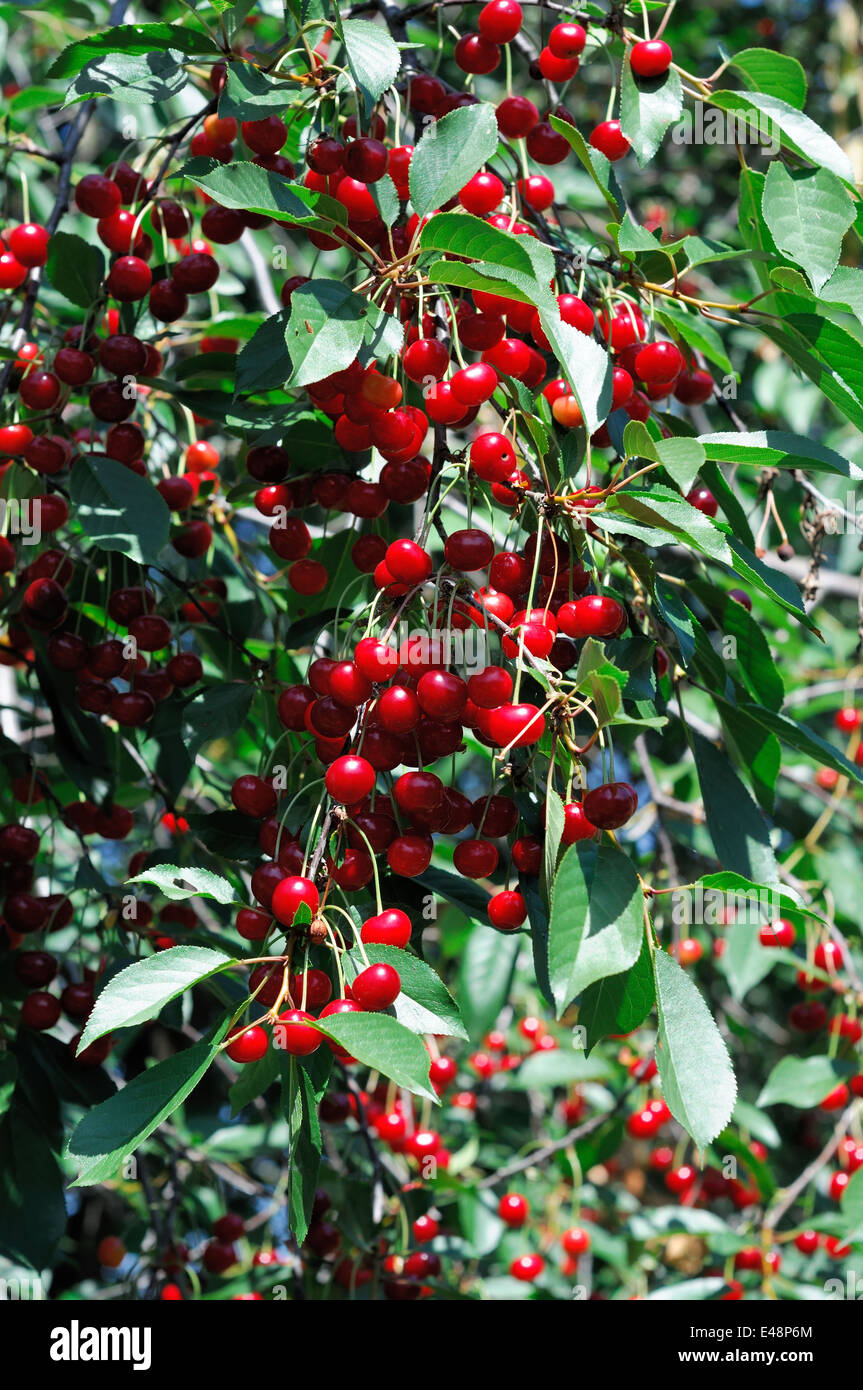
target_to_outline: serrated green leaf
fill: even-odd
[[[82,1034],[77,1050],[77,1056],[92,1042],[108,1033],[156,1018],[165,1004],[203,980],[232,964],[232,958],[212,949],[194,946],[171,947],[151,957],[137,961],[111,977],[97,997]]]
[[[658,1043],[656,1054],[663,1096],[674,1117],[691,1136],[697,1147],[704,1149],[727,1125],[734,1109],[737,1087],[728,1052],[704,999],[686,972],[667,953],[657,950],[654,955],[654,970],[658,1016]]]
[[[637,874],[628,856],[606,842],[598,847],[593,842],[581,842],[568,847],[560,863],[552,889],[552,901],[549,925],[549,976],[559,1017],[573,999],[595,981],[627,970],[638,958],[644,927],[643,896]]]

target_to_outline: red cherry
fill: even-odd
[[[474,440],[470,450],[470,464],[477,476],[488,482],[503,482],[511,476],[517,465],[515,453],[509,440],[502,434],[495,432],[487,432],[480,435]]]
[[[481,171],[474,175],[462,188],[459,193],[459,201],[466,211],[483,218],[498,206],[504,197],[505,189],[501,180],[494,174]]]
[[[61,1009],[60,1001],[52,995],[44,991],[37,991],[28,995],[23,1002],[21,1008],[21,1022],[24,1027],[31,1028],[38,1031],[43,1031],[53,1027],[59,1020]]]
[[[421,546],[410,540],[402,539],[392,542],[387,549],[385,559],[386,566],[393,579],[409,585],[417,585],[422,583],[431,575],[433,567],[431,557]]]
[[[501,55],[498,44],[481,34],[466,34],[457,42],[454,52],[454,60],[462,71],[472,74],[489,74],[499,65]]]
[[[591,1242],[589,1233],[580,1227],[572,1227],[563,1232],[561,1239],[561,1244],[566,1253],[576,1258],[590,1250]]]
[[[4,236],[10,253],[20,265],[29,268],[42,266],[47,262],[49,239],[49,233],[41,224],[25,223],[14,228]]]
[[[615,782],[602,785],[588,792],[583,799],[583,810],[589,821],[598,828],[604,830],[611,830],[619,828],[627,822],[635,812],[638,802],[637,795],[631,786],[624,782]]]
[[[538,742],[545,730],[545,719],[536,706],[528,703],[516,704],[503,704],[496,709],[490,710],[484,720],[489,737],[501,747],[512,746],[525,746]]]
[[[557,621],[561,631],[571,638],[598,637],[606,637],[615,634],[626,620],[625,611],[620,603],[611,597],[599,596],[587,596],[563,604],[557,614]]]
[[[277,806],[277,796],[272,784],[255,775],[247,774],[235,780],[231,789],[231,798],[234,805],[242,814],[258,819],[274,814]]]
[[[527,917],[527,905],[523,896],[520,892],[512,890],[504,890],[493,895],[489,901],[487,911],[492,926],[501,931],[514,931],[523,924]]]
[[[669,45],[662,40],[646,40],[634,43],[629,54],[631,70],[639,77],[650,78],[660,76],[669,70],[672,59],[672,51]]]
[[[548,41],[549,48],[556,57],[563,58],[572,58],[579,57],[583,51],[586,43],[587,35],[585,30],[580,24],[565,22],[554,25],[549,34]]]
[[[306,904],[314,918],[318,910],[320,901],[318,891],[310,879],[297,876],[282,877],[276,885],[272,894],[271,905],[273,914],[282,925],[291,925],[301,905]]]
[[[590,144],[612,162],[616,161],[624,157],[629,151],[631,147],[629,142],[622,133],[619,120],[608,120],[595,127],[589,138]]]
[[[361,938],[364,943],[388,945],[404,949],[408,944],[411,936],[411,923],[407,914],[400,909],[390,908],[366,920],[361,929]]]
[[[791,922],[786,919],[779,918],[770,923],[763,924],[759,931],[759,941],[763,946],[772,947],[782,947],[789,949],[794,943],[796,936],[795,928]]]
[[[834,727],[840,732],[848,734],[855,732],[861,723],[861,713],[852,706],[845,706],[836,712],[833,719]]]
[[[530,1209],[527,1198],[517,1193],[510,1193],[502,1196],[499,1201],[497,1211],[499,1218],[509,1227],[513,1229],[521,1228],[527,1220]]]
[[[509,1272],[511,1276],[522,1282],[532,1282],[544,1272],[545,1262],[542,1256],[538,1254],[528,1254],[513,1259],[509,1267]]]
[[[314,1027],[314,1019],[312,1015],[299,1009],[291,1009],[279,1015],[279,1020],[274,1031],[274,1043],[292,1056],[308,1056],[315,1052],[325,1039],[318,1029]]]
[[[578,70],[580,60],[576,57],[570,58],[563,58],[556,56],[550,47],[544,47],[540,52],[537,62],[541,76],[548,81],[563,84],[570,80]]]
[[[113,265],[107,278],[106,285],[110,295],[121,302],[133,302],[142,299],[150,289],[153,275],[145,261],[135,256],[127,255],[121,257]]]
[[[393,840],[387,850],[387,861],[392,872],[405,877],[415,877],[424,873],[430,863],[433,850],[433,842],[430,836],[402,835]]]
[[[394,967],[385,963],[378,963],[367,967],[352,981],[351,990],[354,1000],[364,1010],[374,1012],[388,1008],[396,999],[401,989],[401,979]]]
[[[498,386],[498,374],[489,363],[481,362],[461,369],[454,374],[451,379],[452,392],[463,405],[472,406],[481,404],[490,398]]]
[[[347,805],[353,805],[359,802],[372,791],[376,780],[375,768],[364,758],[351,754],[337,758],[328,768],[325,777],[326,788],[333,799]]]
[[[579,801],[567,804],[564,808],[564,826],[562,834],[562,844],[569,845],[590,838],[596,833],[597,827],[590,822],[585,814],[584,807]]]
[[[539,112],[533,102],[526,97],[514,95],[510,95],[499,102],[495,112],[500,133],[510,139],[524,138],[539,122]]]
[[[18,288],[27,278],[28,268],[20,263],[10,252],[4,249],[0,254],[0,289],[8,290]]]
[[[684,358],[674,343],[667,341],[656,341],[645,346],[636,354],[634,365],[637,376],[643,381],[649,384],[673,382],[684,367]]]
[[[686,501],[702,513],[710,517],[716,517],[718,510],[718,502],[711,492],[705,487],[696,487],[686,494]]]
[[[490,0],[482,8],[477,21],[480,34],[496,44],[509,42],[519,33],[523,19],[523,10],[516,0]]]

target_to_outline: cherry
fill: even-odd
[[[9,251],[19,264],[27,268],[37,267],[45,265],[48,255],[49,233],[43,225],[32,223],[25,223],[14,228],[4,235]]]
[[[711,492],[706,487],[700,486],[691,490],[686,495],[686,501],[702,513],[710,517],[716,517],[718,510],[718,502]]]
[[[687,405],[697,405],[705,403],[712,398],[714,390],[714,383],[710,373],[698,368],[691,371],[682,371],[675,381],[674,394],[677,399]]]
[[[540,52],[537,63],[541,76],[549,81],[557,83],[565,83],[571,79],[579,69],[579,57],[567,58],[557,57],[549,47],[545,47]]]
[[[317,888],[310,879],[298,876],[281,877],[273,891],[270,904],[273,914],[282,925],[290,926],[302,904],[307,905],[313,917],[317,914],[320,900]],[[268,907],[267,903],[263,901],[262,906]]]
[[[582,802],[573,802],[564,806],[564,825],[562,835],[562,844],[569,845],[590,838],[595,835],[597,827],[588,820]]]
[[[492,926],[501,931],[510,931],[515,930],[523,924],[527,917],[527,905],[523,896],[520,892],[512,890],[504,890],[493,895],[489,901],[487,911]]]
[[[373,183],[379,181],[387,170],[389,159],[388,151],[381,141],[370,137],[361,137],[350,142],[344,150],[343,166],[348,176],[365,184]]]
[[[512,95],[503,99],[496,108],[496,117],[500,133],[510,139],[524,138],[539,122],[539,113],[533,102],[522,96]]]
[[[489,666],[483,671],[471,676],[468,682],[468,698],[476,705],[485,709],[494,709],[509,700],[513,689],[512,677],[504,668],[497,666]]]
[[[533,209],[541,212],[546,210],[554,203],[555,192],[553,183],[546,176],[534,174],[518,182],[518,189],[524,201]]]
[[[612,162],[619,160],[629,153],[631,145],[622,132],[619,120],[607,120],[594,128],[589,138],[589,143]]]
[[[657,341],[643,347],[636,355],[634,364],[636,373],[640,379],[649,384],[673,382],[684,367],[683,357],[676,345],[667,341]]]
[[[87,216],[98,219],[109,217],[119,209],[122,200],[121,189],[112,179],[100,174],[90,174],[83,177],[76,186],[74,198],[76,207]]]
[[[583,810],[589,821],[599,829],[606,830],[616,829],[625,824],[635,812],[638,802],[637,795],[631,786],[624,782],[616,782],[602,785],[588,792],[583,799]]]
[[[796,933],[793,924],[786,919],[780,918],[772,922],[762,925],[759,931],[759,942],[765,947],[783,947],[788,949],[793,945],[796,938]]]
[[[806,1255],[810,1255],[816,1251],[820,1243],[820,1236],[818,1232],[813,1230],[803,1230],[795,1238],[794,1243],[797,1250]]]
[[[53,365],[54,374],[65,384],[76,386],[86,383],[92,376],[94,369],[94,363],[92,357],[86,352],[70,347],[63,347],[55,355]]]
[[[29,408],[35,411],[50,411],[58,402],[61,392],[61,382],[55,374],[47,371],[36,370],[29,372],[20,383],[19,392],[20,399]]]
[[[351,992],[356,1003],[364,1010],[374,1012],[386,1009],[394,1002],[401,990],[401,979],[394,967],[385,963],[377,963],[369,966],[357,975],[351,985]]]
[[[454,849],[453,864],[459,874],[472,879],[487,878],[496,869],[499,858],[497,848],[489,840],[469,839],[458,843]]]
[[[205,1269],[211,1274],[223,1274],[237,1262],[237,1256],[234,1247],[231,1243],[219,1241],[211,1241],[205,1246],[202,1258]],[[259,1060],[263,1052],[256,1056],[243,1057],[239,1056],[233,1056],[231,1046],[226,1049],[231,1059],[240,1062]],[[256,1031],[261,1033],[266,1041],[266,1036],[261,1029],[249,1029],[243,1038]]]
[[[827,940],[816,945],[813,958],[816,967],[831,974],[838,972],[844,966],[844,956],[842,947],[832,940]]]
[[[395,580],[410,585],[417,585],[422,583],[431,575],[433,567],[431,557],[421,546],[410,540],[403,539],[394,541],[388,546],[385,557],[386,567]]]
[[[511,1276],[522,1282],[532,1282],[544,1272],[545,1262],[542,1256],[538,1254],[528,1254],[513,1259],[509,1267],[509,1272]]]
[[[409,81],[408,90],[408,104],[411,110],[417,111],[423,114],[434,115],[446,95],[446,88],[438,79],[429,74],[422,73],[416,74],[411,73]]]
[[[449,366],[450,354],[443,342],[433,338],[419,338],[406,348],[402,359],[405,372],[409,379],[420,384],[427,378],[441,380]]]
[[[199,252],[185,256],[174,265],[171,274],[171,279],[175,287],[185,294],[206,292],[215,284],[219,275],[219,264],[209,253]]]
[[[499,64],[501,55],[499,45],[482,34],[466,34],[457,42],[454,52],[454,59],[459,68],[466,73],[482,75],[492,72]]]
[[[509,440],[502,434],[495,432],[487,432],[478,436],[473,442],[470,449],[470,464],[477,476],[488,482],[503,482],[511,476],[517,465],[515,453]]]
[[[496,370],[488,363],[482,362],[461,369],[452,376],[450,384],[454,395],[463,405],[470,406],[479,405],[489,399],[497,388],[499,379]]]
[[[839,732],[850,734],[854,732],[861,726],[861,713],[852,706],[845,706],[835,713],[833,719],[834,726]]]
[[[9,290],[18,288],[26,279],[28,274],[28,268],[20,263],[10,252],[4,249],[0,254],[0,289]]]
[[[523,10],[516,0],[491,0],[482,7],[477,21],[480,34],[496,44],[507,43],[517,35],[521,27],[523,19]]]
[[[571,148],[566,138],[555,130],[548,121],[542,120],[526,136],[526,149],[531,158],[537,163],[544,166],[556,165],[566,159],[571,153]]]
[[[564,603],[557,612],[557,621],[561,631],[571,638],[602,637],[614,635],[626,620],[625,611],[620,603],[611,597],[595,596],[588,596]]]
[[[519,873],[529,876],[535,876],[539,874],[542,862],[543,852],[542,842],[532,836],[518,838],[513,844],[511,852],[513,864]]]
[[[294,1056],[308,1056],[315,1052],[325,1039],[318,1029],[314,1027],[314,1020],[312,1015],[299,1009],[291,1009],[279,1015],[279,1021],[274,1034],[274,1040],[277,1046]]]
[[[442,782],[435,774],[418,771],[403,774],[396,782],[393,791],[396,802],[402,811],[409,815],[418,814],[423,815],[435,811],[442,803],[444,791]]]
[[[501,747],[512,746],[525,746],[538,742],[545,731],[545,718],[541,715],[537,706],[528,703],[516,704],[504,704],[488,712],[484,719],[485,728],[490,738]]]
[[[66,596],[62,587],[56,580],[49,578],[41,578],[33,581],[26,589],[23,597],[21,611],[23,619],[37,629],[45,631],[58,627],[64,621],[68,606]]]
[[[425,872],[431,861],[433,842],[430,836],[402,835],[393,840],[387,850],[387,861],[392,872],[405,877],[415,877]]]
[[[231,798],[234,805],[242,814],[258,819],[271,815],[275,812],[277,804],[277,796],[272,784],[255,775],[247,774],[236,779],[231,788]]]
[[[669,70],[672,59],[672,51],[669,45],[661,40],[646,40],[634,43],[629,54],[631,70],[639,77],[650,78],[660,76]]]
[[[60,1001],[52,995],[44,991],[36,991],[27,996],[21,1005],[21,1022],[23,1026],[39,1031],[43,1031],[53,1027],[58,1022],[61,1011]]]
[[[451,533],[445,544],[445,558],[453,567],[466,572],[478,571],[487,567],[494,556],[494,546],[491,539],[485,532],[475,529],[466,529]]]
[[[581,1227],[570,1227],[561,1234],[561,1244],[566,1253],[573,1257],[577,1257],[586,1253],[591,1248],[591,1241],[589,1233]]]
[[[106,284],[109,294],[121,302],[132,302],[142,299],[150,289],[152,281],[152,274],[146,262],[137,256],[126,255],[119,258],[112,267],[107,278]]]
[[[549,34],[548,41],[548,47],[556,57],[565,59],[579,57],[583,51],[586,43],[587,35],[585,29],[577,23],[564,22],[554,25]]]
[[[491,212],[500,204],[505,192],[504,185],[496,175],[481,171],[474,175],[460,190],[459,201],[465,210],[477,216],[482,217]]]
[[[400,948],[406,947],[410,940],[412,928],[409,917],[401,909],[391,908],[383,911],[365,921],[361,929],[361,938],[364,943],[388,945]]]
[[[338,758],[327,769],[325,780],[327,790],[334,800],[347,805],[353,805],[359,802],[373,790],[376,778],[375,769],[365,758],[350,754]]]

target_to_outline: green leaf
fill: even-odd
[[[778,882],[778,868],[771,845],[767,824],[759,808],[731,765],[726,754],[718,750],[715,745],[698,733],[692,732],[691,736],[698,778],[702,794],[708,830],[721,866],[735,871],[755,882],[771,884]]]
[[[18,1077],[18,1065],[14,1054],[8,1050],[0,1054],[0,1119],[4,1116],[8,1110],[11,1103]]]
[[[799,110],[803,110],[807,92],[807,84],[804,70],[797,58],[766,48],[750,48],[742,51],[735,55],[730,64],[731,69],[742,74],[745,84],[750,90],[776,97]]]
[[[527,277],[536,276],[536,266],[525,246],[526,239],[492,226],[480,218],[466,212],[443,212],[429,219],[422,229],[420,236],[421,251],[437,251],[485,262],[487,266],[505,267]],[[553,256],[548,251],[549,279],[554,269]]]
[[[209,870],[168,864],[159,864],[126,881],[129,884],[143,882],[155,885],[163,895],[173,901],[181,901],[198,896],[212,899],[222,904],[230,904],[236,901],[236,891],[227,880]]]
[[[773,1068],[756,1102],[758,1106],[767,1106],[780,1103],[788,1104],[801,1109],[811,1109],[818,1105],[833,1089],[858,1070],[854,1063],[824,1056],[811,1056],[805,1059],[786,1055]]]
[[[449,901],[476,922],[487,924],[488,895],[479,885],[458,875],[436,867],[431,867],[415,880],[420,886],[429,890],[434,894]]]
[[[762,330],[858,429],[863,429],[863,355],[856,337],[820,314],[807,311],[811,307],[805,299],[782,295],[783,305],[782,329],[770,322],[764,324]],[[787,299],[791,299],[805,311],[793,312]]]
[[[783,742],[810,757],[820,764],[831,767],[854,782],[863,781],[861,770],[832,745],[797,720],[781,713],[753,703],[742,703],[739,709],[773,733]]]
[[[545,804],[545,824],[543,860],[540,885],[546,902],[550,901],[551,888],[553,884],[565,821],[564,803],[550,781],[548,785]]]
[[[244,683],[229,683],[223,686],[214,686],[201,691],[183,708],[183,738],[188,754],[193,760],[204,745],[217,738],[227,738],[235,734],[242,726],[248,715],[254,691],[252,686]]]
[[[315,1025],[327,1036],[332,1038],[360,1062],[388,1077],[412,1093],[439,1102],[429,1082],[430,1056],[421,1038],[386,1013],[355,1013],[329,1016]]]
[[[480,1039],[494,1024],[509,995],[520,944],[518,935],[502,935],[488,926],[478,925],[471,933],[462,953],[459,975],[459,997],[463,1017],[472,1039]]]
[[[145,54],[111,53],[86,63],[67,89],[65,100],[66,106],[95,97],[102,97],[128,104],[149,106],[176,97],[189,85],[190,77],[184,63],[183,54],[174,48],[163,52],[149,51]]]
[[[288,1219],[291,1232],[297,1242],[302,1243],[305,1239],[311,1219],[319,1171],[322,1142],[316,1091],[310,1073],[298,1059],[292,1056],[285,1059],[287,1073],[283,1078],[283,1107],[290,1134],[288,1153]]]
[[[232,958],[212,949],[193,946],[171,947],[151,957],[137,961],[111,977],[99,994],[88,1018],[77,1049],[77,1056],[92,1042],[108,1033],[156,1018],[165,1004],[191,987],[233,963]]]
[[[241,350],[236,359],[236,394],[254,393],[282,387],[290,377],[292,366],[287,346],[286,336],[290,313],[290,309],[283,309],[264,321]]]
[[[595,1045],[610,1034],[628,1034],[641,1025],[648,1016],[655,1002],[655,988],[649,947],[644,937],[637,961],[625,971],[596,981],[584,991],[579,1008],[578,1023],[585,1028],[585,1052],[589,1054]]]
[[[763,191],[762,214],[779,250],[805,271],[816,294],[820,292],[837,268],[845,234],[854,221],[854,207],[843,183],[826,169],[789,171],[779,160],[773,160],[769,167]]]
[[[763,946],[759,939],[759,926],[742,919],[732,923],[724,934],[725,949],[721,959],[721,968],[725,974],[734,998],[740,1000],[771,971],[775,963],[772,954],[772,948]]]
[[[72,468],[70,480],[70,498],[73,504],[73,513],[87,536],[103,551],[117,551],[142,564],[156,563],[161,550],[169,541],[170,513],[165,502],[149,479],[141,477],[118,461],[99,454],[80,453]]]
[[[261,213],[286,224],[331,233],[334,225],[345,225],[347,216],[344,206],[334,198],[307,188],[303,184],[289,182],[281,175],[249,162],[237,162],[224,165],[214,160],[202,157],[189,160],[172,178],[188,178],[223,206]]]
[[[816,166],[824,166],[838,177],[853,185],[854,173],[850,160],[840,146],[813,121],[787,102],[775,96],[758,92],[747,94],[728,91],[719,91],[711,94],[709,101],[723,110],[750,117],[759,125],[759,113],[766,119],[767,127],[775,138],[780,138],[783,145]]]
[[[349,70],[357,88],[363,96],[366,114],[370,111],[373,104],[395,81],[401,66],[401,54],[388,30],[369,20],[359,19],[347,19],[342,22],[340,29],[345,48]]]
[[[51,1268],[66,1228],[67,1218],[62,1170],[48,1141],[36,1126],[29,1107],[17,1103],[8,1113],[0,1126],[0,1251],[8,1260],[40,1272]]]
[[[154,52],[173,50],[189,55],[211,55],[222,57],[219,48],[204,32],[174,24],[152,23],[137,25],[119,25],[68,45],[53,62],[47,73],[47,77],[56,79],[75,76],[88,62],[121,52],[127,55],[144,55]]]
[[[72,303],[84,309],[89,309],[100,293],[101,284],[105,271],[105,261],[101,250],[85,241],[82,237],[69,233],[58,231],[50,238],[47,267],[48,280],[57,292]]]
[[[735,536],[729,536],[729,542],[732,552],[732,563],[735,573],[749,585],[753,586],[767,595],[795,617],[798,622],[816,632],[814,621],[805,612],[799,588],[789,576],[764,564],[754,553]]]
[[[704,999],[686,972],[665,952],[657,950],[653,956],[658,1016],[658,1043],[656,1054],[663,1096],[674,1117],[690,1135],[698,1148],[704,1149],[728,1124],[734,1108],[737,1087],[728,1052]]]
[[[548,118],[554,130],[566,139],[587,172],[593,180],[613,215],[618,218],[624,210],[625,200],[618,184],[613,164],[599,151],[588,145],[577,129],[571,123],[553,114]]]
[[[840,1205],[842,1213],[848,1223],[849,1238],[859,1240],[863,1231],[863,1170],[858,1169],[852,1175],[840,1198]]]
[[[644,931],[643,895],[638,877],[629,857],[612,845],[583,842],[569,846],[562,859],[553,884],[549,932],[549,972],[558,1018],[577,995],[597,980],[625,971],[637,961]]]
[[[714,700],[721,717],[726,746],[744,772],[765,815],[772,816],[775,808],[776,783],[782,762],[782,752],[779,740],[759,723],[728,701],[722,699],[714,692]]]
[[[620,117],[621,130],[630,143],[640,165],[650,161],[656,153],[669,126],[679,118],[683,104],[682,86],[679,74],[672,67],[662,76],[654,78],[637,78],[631,70],[628,49],[621,74]]]
[[[208,1069],[218,1052],[218,1046],[227,1031],[229,1021],[225,1019],[212,1037],[156,1064],[137,1076],[119,1092],[87,1113],[74,1130],[67,1145],[66,1157],[78,1167],[78,1176],[72,1186],[91,1186],[115,1178],[121,1165],[139,1146],[188,1096]]]
[[[327,280],[315,280],[294,291],[291,301],[291,311],[286,334],[286,340],[292,368],[290,383],[294,386],[306,385],[347,367],[355,358],[363,340],[366,301],[345,284]]]
[[[565,376],[579,405],[588,433],[593,433],[607,417],[611,408],[613,377],[613,368],[610,355],[594,338],[563,322],[557,310],[540,306],[540,322]]]
[[[658,459],[684,494],[689,491],[706,459],[705,447],[696,439],[681,437],[672,437],[657,441],[655,448]]]
[[[665,542],[664,532],[678,543],[687,544],[713,559],[731,566],[732,556],[725,534],[716,523],[672,490],[653,484],[648,491],[616,491],[608,499],[605,507],[594,512],[598,526],[612,530],[621,530],[653,537],[647,543],[655,545]],[[631,518],[636,526],[630,528],[622,518]]]
[[[258,67],[234,57],[227,65],[225,84],[219,98],[219,117],[232,117],[240,121],[265,119],[268,114],[280,114],[291,103],[291,94],[286,83],[264,72]]]
[[[481,102],[474,105],[456,109],[426,128],[416,147],[410,163],[409,178],[411,201],[418,217],[423,218],[439,208],[459,191],[497,151],[499,137],[495,109],[490,103]]]
[[[468,1035],[455,1002],[437,972],[423,960],[404,949],[384,945],[368,944],[364,948],[370,964],[385,963],[394,967],[400,975],[402,992],[394,1006],[396,1019],[413,1032],[420,1034],[430,1033],[467,1039]],[[353,949],[344,958],[357,974],[366,967],[359,949]]]

